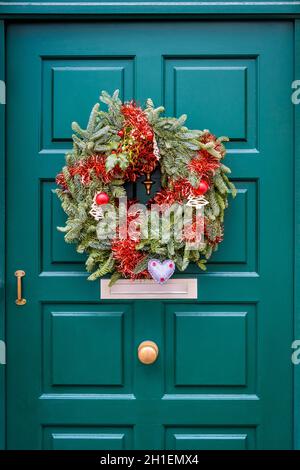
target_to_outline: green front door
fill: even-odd
[[[293,29],[289,22],[162,22],[150,22],[10,24],[7,31],[7,220],[7,444],[10,449],[275,449],[292,447],[292,365],[290,359],[293,318],[292,306],[293,176],[291,83],[293,79]],[[84,125],[91,107],[102,89],[112,92],[118,87],[124,99],[135,98],[142,102],[149,96],[158,104],[164,104],[168,115],[187,113],[189,127],[208,128],[218,135],[229,135],[228,160],[239,193],[227,213],[224,242],[204,274],[194,267],[182,276],[198,279],[198,301],[168,301],[136,300],[100,301],[100,285],[87,281],[83,260],[56,229],[65,220],[58,201],[52,191],[55,176],[63,164],[64,154],[71,146],[71,121],[75,120]],[[144,340],[156,341],[160,358],[152,365],[143,365],[137,358],[137,346]],[[14,271],[24,269],[23,288],[26,306],[15,306],[16,282]],[[132,191],[144,199],[144,186],[139,183]]]

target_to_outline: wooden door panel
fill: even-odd
[[[96,305],[88,304],[69,304],[44,304],[41,310],[43,357],[44,393],[82,393],[125,394],[132,393],[132,352],[134,348],[132,333],[133,312],[131,305],[117,304]]]
[[[170,399],[173,394],[194,395],[202,393],[222,395],[227,393],[252,394],[256,399],[256,363],[257,345],[256,331],[257,313],[255,304],[185,304],[166,305],[165,317],[166,359],[166,387]]]
[[[116,89],[120,90],[121,99],[132,99],[134,95],[134,76],[135,68],[134,57],[107,57],[99,53],[97,58],[91,59],[85,53],[79,58],[73,57],[73,53],[67,56],[61,50],[57,55],[49,57],[48,55],[41,57],[42,79],[42,110],[40,123],[42,131],[40,153],[58,153],[71,147],[71,125],[73,121],[81,121],[83,126],[87,121],[92,107],[98,100],[101,90],[105,89],[111,93]]]
[[[204,128],[213,129],[216,135],[227,135],[231,140],[226,146],[229,153],[245,151],[254,153],[258,152],[258,124],[257,120],[258,98],[258,56],[250,54],[241,56],[236,51],[232,54],[224,53],[219,57],[217,53],[211,54],[207,53],[195,58],[194,54],[177,57],[164,57],[164,64],[165,75],[164,80],[165,105],[168,113],[177,115],[188,114],[188,126],[192,128]]]
[[[293,111],[290,99],[290,86],[293,79],[292,23],[287,22],[135,22],[12,24],[8,27],[7,146],[7,334],[7,354],[8,408],[7,439],[9,448],[90,449],[166,448],[171,449],[217,449],[290,448],[292,444],[292,366],[289,355],[293,329],[292,290],[292,253],[289,249],[279,258],[274,239],[283,247],[292,246],[293,155],[292,140]],[[150,96],[157,105],[165,104],[167,114],[188,113],[188,125],[230,135],[227,163],[231,167],[238,194],[226,214],[225,239],[205,274],[192,265],[184,275],[198,278],[198,301],[100,301],[99,283],[87,282],[83,256],[76,253],[74,247],[66,245],[56,227],[64,224],[64,215],[53,192],[55,176],[63,165],[65,152],[71,148],[71,122],[76,119],[84,127],[90,110],[102,89],[112,92],[118,87],[124,99],[136,98],[140,103]],[[137,360],[137,346],[148,338],[159,345],[159,359],[151,366],[145,366]],[[27,271],[23,283],[27,305],[15,307],[15,269]],[[128,186],[128,195],[146,201],[144,185]],[[159,172],[155,172],[152,193],[159,189]],[[278,184],[282,192],[273,192]]]
[[[101,427],[97,426],[93,427],[80,427],[76,426],[72,427],[64,427],[50,426],[44,428],[43,437],[43,448],[49,450],[127,450],[132,448],[132,428],[121,427],[117,428]]]
[[[255,449],[255,429],[249,428],[230,427],[228,428],[204,428],[200,429],[196,428],[168,428],[166,434],[166,448],[169,449],[183,450],[187,448],[191,450],[248,450]]]

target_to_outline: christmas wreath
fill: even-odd
[[[152,277],[163,284],[172,274],[175,266],[181,271],[185,270],[190,262],[195,262],[203,271],[207,261],[223,239],[223,228],[224,212],[228,204],[228,194],[236,195],[235,185],[227,178],[231,170],[221,162],[226,153],[223,141],[229,140],[225,137],[217,138],[207,130],[190,130],[184,126],[186,116],[171,118],[162,116],[164,107],[155,108],[150,98],[143,110],[135,101],[121,102],[117,89],[112,96],[103,91],[99,99],[107,105],[107,111],[101,110],[99,103],[93,107],[86,129],[82,129],[75,121],[72,125],[73,150],[66,154],[66,164],[56,178],[59,188],[55,190],[68,217],[65,227],[57,227],[62,231],[66,242],[76,244],[78,253],[87,253],[86,268],[91,274],[88,279],[93,280],[112,272],[111,284],[121,277],[139,279]],[[144,183],[149,194],[152,183],[150,174],[159,166],[161,174],[161,188],[147,203],[147,213],[155,205],[157,217],[147,217],[135,200],[126,200],[125,182],[134,182],[141,176],[146,176]],[[192,213],[179,236],[170,230],[171,236],[165,237],[166,230],[157,228],[153,221],[157,221],[160,214],[169,213],[168,230],[180,226],[179,215],[184,204],[192,208],[201,208],[200,216]],[[127,211],[125,229],[134,223],[134,231],[121,233],[120,217]],[[194,247],[190,242],[194,242],[199,226],[202,232],[201,242]],[[154,232],[148,230],[150,226],[155,228]],[[105,238],[101,235],[105,228]]]

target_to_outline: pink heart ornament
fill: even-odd
[[[161,262],[160,260],[156,259],[151,259],[148,263],[148,271],[153,279],[158,283],[162,285],[163,284],[167,282],[168,280],[173,274],[175,270],[175,264],[172,260],[168,259]]]

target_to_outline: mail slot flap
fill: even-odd
[[[197,299],[197,279],[185,278],[180,278],[178,279],[170,279],[166,284],[160,285],[152,280],[119,280],[109,288],[109,279],[102,279],[100,282],[100,298],[103,299]]]

